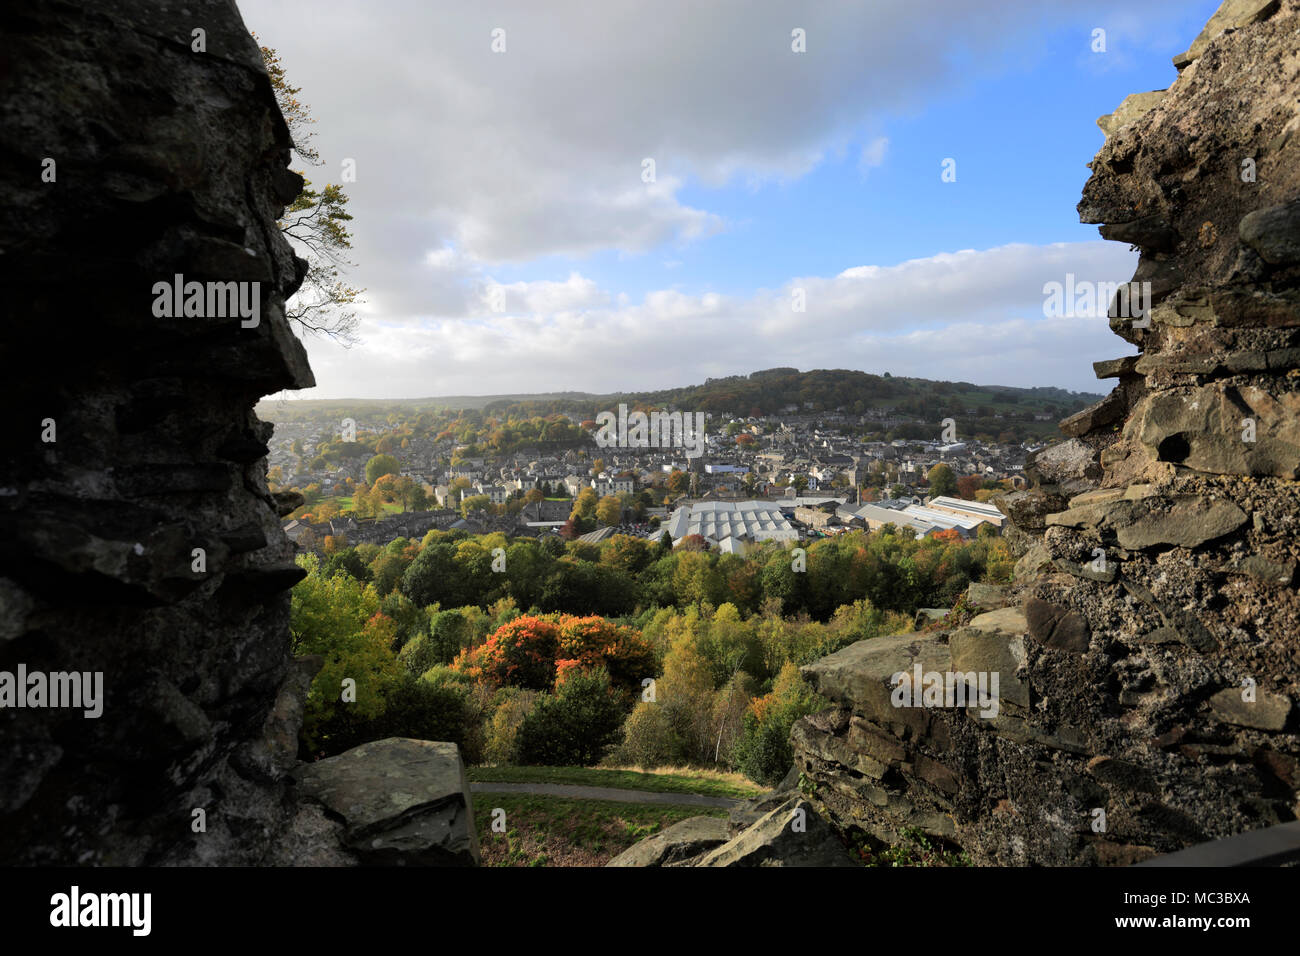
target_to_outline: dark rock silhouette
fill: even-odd
[[[297,288],[304,271],[275,223],[302,183],[288,168],[290,141],[257,48],[233,3],[216,0],[5,4],[0,19],[5,40],[0,82],[0,270],[4,291],[0,338],[9,432],[0,472],[0,671],[103,672],[103,713],[96,719],[70,708],[0,709],[0,860],[28,863],[128,864],[257,862],[288,815],[285,796],[311,664],[290,667],[287,591],[301,576],[264,476],[270,425],[256,419],[252,406],[267,393],[315,384],[303,350],[284,317],[284,299]],[[168,318],[154,285],[235,282],[250,310],[232,315],[240,299],[203,297],[185,314]]]

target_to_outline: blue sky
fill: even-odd
[[[1094,121],[1131,93],[1166,87],[1177,78],[1169,59],[1189,45],[1218,3],[1149,0],[1136,12],[1118,3],[938,3],[918,22],[907,3],[715,4],[705,16],[692,4],[546,5],[546,18],[526,4],[451,5],[438,11],[376,0],[374,18],[327,14],[294,0],[243,3],[247,24],[277,50],[318,120],[316,144],[328,163],[358,158],[358,182],[349,186],[357,244],[353,280],[368,289],[361,341],[349,351],[327,341],[309,343],[319,386],[302,397],[389,397],[580,388],[600,391],[667,387],[770,366],[843,367],[982,382],[1100,390],[1088,362],[1129,352],[1100,318],[1052,323],[1041,314],[1042,283],[1070,272],[1104,282],[1127,279],[1137,257],[1078,222],[1074,209],[1103,136]],[[494,24],[506,28],[509,47],[495,57],[485,50]],[[788,50],[790,23],[807,25],[807,53]],[[807,312],[786,315],[791,288],[808,290]],[[654,156],[658,181],[648,187],[639,176],[642,156]],[[956,159],[957,182],[941,182],[940,162]],[[1104,54],[1089,49],[1097,27],[1107,30]]]

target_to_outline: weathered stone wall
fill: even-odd
[[[805,674],[839,706],[795,725],[797,765],[817,784],[819,800],[835,821],[892,842],[902,827],[916,826],[959,844],[980,864],[1116,864],[1296,818],[1300,740],[1294,701],[1300,693],[1300,598],[1295,589],[1300,544],[1300,173],[1300,0],[1228,0],[1189,51],[1175,60],[1182,72],[1168,90],[1133,97],[1099,123],[1109,137],[1094,161],[1078,212],[1107,238],[1134,244],[1142,251],[1134,282],[1149,282],[1152,307],[1146,319],[1128,317],[1116,299],[1110,326],[1141,354],[1097,365],[1098,377],[1119,379],[1108,399],[1061,424],[1070,440],[1041,454],[1026,468],[1036,487],[1002,499],[1020,561],[1003,609],[985,595],[987,612],[957,626],[860,643],[805,668]],[[997,671],[1001,678],[999,713],[981,718],[975,708],[894,707],[890,678],[920,662],[924,671]]]
[[[302,279],[301,267],[274,223],[302,183],[288,168],[290,141],[258,52],[233,3],[222,0],[45,1],[2,6],[0,59],[0,278],[0,361],[5,371],[6,453],[0,461],[0,669],[103,672],[104,710],[97,720],[70,709],[0,709],[0,860],[103,864],[256,862],[286,815],[284,793],[310,668],[290,664],[287,589],[301,577],[276,513],[290,506],[267,491],[264,456],[271,426],[256,419],[252,405],[267,392],[314,385],[303,348],[291,333],[282,304]],[[260,322],[246,329],[238,317],[155,317],[153,285],[178,275],[186,281],[259,282]],[[195,809],[206,812],[206,833],[194,833]],[[194,571],[195,548],[206,554],[206,570]]]

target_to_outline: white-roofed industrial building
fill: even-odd
[[[937,496],[929,501],[926,506],[931,509],[945,511],[968,517],[980,518],[1000,528],[1007,517],[994,505],[982,502],[972,501],[945,496]]]
[[[653,535],[660,536],[667,531],[675,545],[688,535],[700,535],[713,547],[720,547],[727,538],[735,539],[725,547],[731,553],[737,553],[748,543],[768,540],[797,541],[798,532],[774,502],[752,501],[736,502],[702,501],[676,509]]]
[[[965,538],[974,533],[979,524],[985,523],[986,519],[969,517],[946,511],[915,505],[911,505],[903,510],[903,514],[908,514],[922,521],[938,526],[942,529],[957,529]]]
[[[853,509],[850,513],[853,518],[860,519],[868,530],[876,531],[887,524],[891,524],[901,529],[910,529],[918,535],[924,535],[943,529],[943,525],[921,519],[916,516],[908,514],[906,510],[896,510],[869,503]],[[845,518],[846,507],[838,510],[841,520]]]

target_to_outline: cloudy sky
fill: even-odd
[[[1045,316],[1043,284],[1067,279],[1119,282],[1130,277],[1137,255],[1078,223],[1074,209],[1102,136],[1094,122],[1132,92],[1164,88],[1177,76],[1169,59],[1189,46],[1218,0],[930,0],[706,0],[522,0],[516,4],[476,0],[240,0],[245,22],[281,59],[313,115],[322,168],[304,170],[312,182],[339,181],[343,162],[355,161],[356,181],[346,184],[355,243],[350,283],[366,288],[359,342],[348,350],[329,340],[307,341],[318,385],[300,398],[388,398],[565,390],[616,391],[673,387],[774,366],[843,368],[982,383],[1104,391],[1089,363],[1132,351],[1097,318]],[[1097,29],[1104,30],[1105,53],[1092,50]],[[805,52],[794,52],[794,30],[803,30]]]

